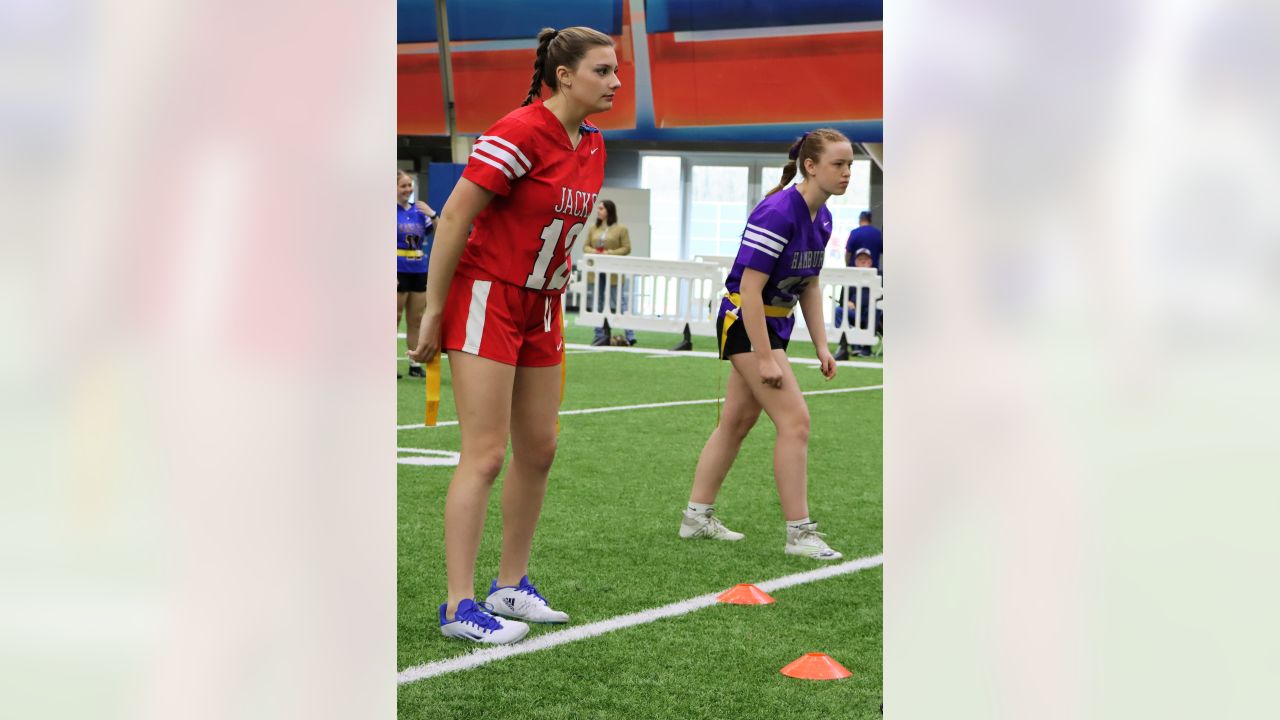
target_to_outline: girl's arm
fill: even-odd
[[[620,245],[617,249],[608,251],[609,254],[623,256],[631,254],[631,243],[629,237],[629,231],[625,226],[619,225],[619,236]]]
[[[820,364],[823,375],[829,380],[834,377],[836,370],[835,361],[829,350],[823,311],[824,301],[821,292],[821,284],[817,277],[813,277],[802,292],[799,299],[799,303]]]
[[[434,221],[439,215],[427,204],[420,200],[415,203],[415,208]]]
[[[439,349],[440,321],[453,276],[466,243],[468,230],[475,218],[491,201],[496,194],[462,177],[446,202],[439,220],[428,272],[426,307],[422,320],[417,347],[409,352],[410,357],[419,362],[429,362]]]
[[[777,388],[781,388],[783,375],[775,359],[770,346],[764,312],[763,289],[768,279],[767,275],[751,268],[744,268],[740,284],[741,318],[752,346],[752,354],[756,358],[762,383]]]

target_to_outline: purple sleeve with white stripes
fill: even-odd
[[[462,176],[478,185],[500,195],[508,195],[514,182],[532,170],[534,141],[531,128],[523,122],[504,117],[476,140]]]
[[[771,275],[780,257],[784,254],[788,240],[792,233],[792,220],[776,208],[761,204],[752,213],[743,232],[741,245],[737,257],[737,264]]]

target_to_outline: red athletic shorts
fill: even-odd
[[[511,365],[526,367],[544,367],[561,364],[563,342],[560,295],[550,295],[532,291],[500,281],[477,280],[458,274],[452,280],[442,319],[442,348],[447,351],[457,350]]]

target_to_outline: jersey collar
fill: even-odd
[[[543,119],[548,128],[565,147],[574,150],[562,123],[546,106],[540,97],[533,101],[541,110],[543,114]],[[584,120],[579,126],[579,131],[585,135],[600,133],[599,129]],[[578,148],[581,148],[585,137],[580,139]]]

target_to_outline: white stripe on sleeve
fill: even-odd
[[[764,235],[768,236],[785,245],[788,241],[788,239],[768,229],[748,223],[746,227]]]
[[[744,231],[743,239],[750,239],[780,252],[784,249],[785,245],[771,238],[750,229]]]
[[[498,136],[493,136],[481,135],[476,142],[493,141],[507,148],[516,154],[527,170],[532,170],[532,164],[529,160],[520,150],[516,145]]]
[[[780,258],[779,253],[772,250],[761,245],[754,243],[751,241],[744,239],[741,245],[766,254],[775,258]]]
[[[520,164],[515,157],[497,145],[488,141],[478,144],[473,147],[473,154],[478,153],[482,153],[503,162],[514,175],[515,179],[521,177],[526,171],[525,167]]]
[[[477,159],[500,170],[508,179],[515,179],[511,171],[507,168],[505,164],[499,162],[491,159],[483,155],[473,152],[470,157]]]

